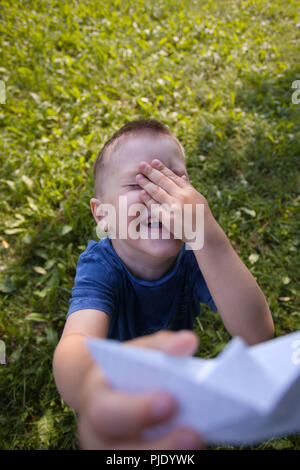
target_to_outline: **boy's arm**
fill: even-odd
[[[92,360],[84,341],[87,336],[93,336],[101,338],[106,338],[110,320],[107,314],[101,311],[92,309],[86,309],[73,312],[67,319],[62,336],[56,348],[53,360],[53,369],[56,385],[60,394],[68,405],[76,410],[80,409],[82,382],[87,385],[88,381],[96,382],[100,382],[105,380],[99,369]]]
[[[252,275],[235,251],[226,235],[213,216],[207,204],[205,208],[204,229],[204,244],[201,250],[193,250],[198,264],[219,313],[228,332],[233,336],[240,336],[250,345],[273,338],[274,332],[274,326],[272,318],[267,302],[263,293]]]

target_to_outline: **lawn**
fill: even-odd
[[[299,235],[300,104],[292,102],[293,82],[300,79],[300,1],[243,1],[157,0],[153,2],[120,0],[50,1],[2,0],[0,15],[0,78],[5,84],[6,103],[0,104],[1,206],[0,231],[0,339],[5,342],[7,365],[0,365],[0,448],[5,449],[76,449],[75,414],[57,394],[52,372],[52,356],[64,325],[78,257],[91,239],[98,240],[89,204],[93,189],[92,166],[98,152],[106,140],[126,121],[139,117],[153,117],[167,124],[180,140],[186,151],[188,172],[192,183],[207,199],[214,215],[243,261],[254,275],[267,298],[273,316],[277,337],[300,329],[299,286],[300,282]],[[230,339],[219,317],[204,305],[195,325],[201,344],[198,354],[203,357],[214,357]],[[300,435],[262,442],[257,449],[300,449]]]

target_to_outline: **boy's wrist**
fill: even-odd
[[[76,411],[80,412],[81,410],[85,409],[87,405],[91,400],[94,394],[99,392],[99,389],[107,385],[107,383],[104,376],[99,368],[95,362],[89,368],[87,372],[83,378],[82,383],[78,395],[78,402],[76,407]]]
[[[212,238],[212,236],[216,229],[217,223],[212,213],[208,203],[205,197],[198,193],[198,199],[193,203],[194,209],[192,218],[193,222],[193,232],[196,230],[196,232],[203,229],[204,241]],[[202,204],[204,207],[203,220],[201,216],[200,221],[201,227],[199,227],[199,220],[196,229],[194,223],[197,223],[196,210],[197,204]],[[183,237],[182,241],[187,243],[191,241]]]

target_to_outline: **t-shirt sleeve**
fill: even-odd
[[[67,317],[72,313],[78,310],[85,309],[94,309],[101,310],[108,314],[111,318],[115,310],[115,302],[116,292],[114,287],[115,285],[113,273],[108,264],[102,261],[96,256],[92,254],[82,254],[79,258],[76,271],[76,275],[74,281],[74,285],[72,289],[72,296],[69,301],[70,305],[69,309],[67,313]]]
[[[191,280],[193,287],[193,293],[195,301],[202,303],[207,303],[213,311],[217,312],[217,308],[212,297],[208,288],[205,280],[200,269],[197,260],[193,254],[192,271],[192,280]]]

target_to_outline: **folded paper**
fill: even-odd
[[[300,331],[252,346],[248,346],[240,337],[234,337],[215,359],[204,359],[196,357],[178,357],[154,350],[129,346],[114,340],[87,338],[87,346],[93,358],[104,373],[109,384],[120,391],[136,393],[163,390],[169,392],[177,401],[179,406],[177,415],[165,424],[149,428],[145,433],[145,438],[156,438],[177,426],[186,426],[194,429],[203,435],[206,445],[253,445],[271,438],[283,436],[300,432]]]

